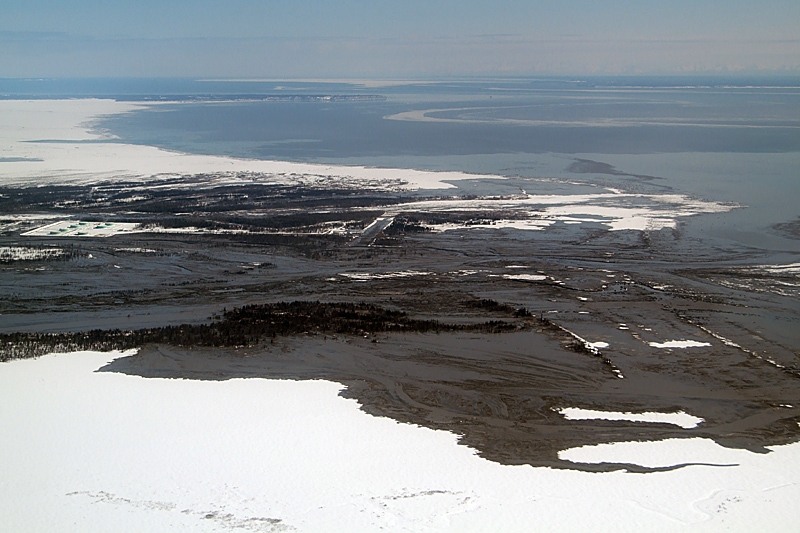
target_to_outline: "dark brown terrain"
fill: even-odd
[[[613,232],[594,224],[558,225],[539,231],[469,228],[471,222],[514,218],[514,212],[428,212],[402,209],[414,197],[389,188],[339,189],[273,185],[199,186],[196,178],[186,177],[155,187],[139,184],[102,184],[92,187],[44,187],[0,190],[0,212],[18,218],[0,222],[0,356],[5,359],[36,356],[51,350],[141,348],[138,354],[118,359],[103,369],[150,377],[327,379],[345,384],[344,395],[357,399],[368,413],[453,432],[487,458],[504,463],[596,468],[558,460],[558,450],[592,443],[702,436],[729,446],[765,451],[765,447],[797,441],[800,436],[800,328],[796,273],[758,270],[759,257],[750,251],[715,247],[675,230]],[[160,231],[100,238],[21,235],[45,222],[20,216],[43,213],[87,221],[135,222]],[[567,420],[555,410],[566,407],[632,412],[681,410],[706,420],[694,430],[653,423]],[[690,339],[711,345],[691,348],[657,348],[648,343]],[[427,226],[447,222],[465,225],[463,229],[438,233]],[[598,469],[639,468],[631,465],[598,465]]]

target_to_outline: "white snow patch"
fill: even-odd
[[[158,253],[158,250],[146,248],[136,247],[122,247],[120,248],[115,248],[114,251],[118,252],[141,253],[149,254],[150,253]]]
[[[468,230],[479,229],[513,229],[535,231],[546,229],[554,224],[554,220],[527,219],[517,220],[510,220],[501,219],[489,221],[469,223],[465,224],[453,223],[446,223],[426,225],[426,228],[439,233],[448,231],[470,229]]]
[[[653,347],[665,349],[670,348],[682,348],[705,347],[711,346],[711,344],[707,342],[703,342],[691,340],[673,340],[662,343],[654,342],[649,342],[649,346]]]
[[[587,342],[586,344],[590,349],[594,351],[602,349],[607,348],[609,347],[609,343],[602,341],[599,341],[595,342]]]
[[[617,420],[637,422],[645,422],[669,424],[675,425],[687,429],[691,429],[696,427],[705,420],[681,411],[672,413],[650,412],[639,413],[602,411],[577,408],[563,408],[556,410],[568,420]]]
[[[45,225],[21,234],[24,236],[48,236],[71,237],[109,237],[121,233],[133,233],[140,225],[135,223],[91,222],[87,222],[76,220],[63,220]]]
[[[537,282],[546,280],[548,276],[536,274],[505,274],[501,277],[508,279],[522,281]]]
[[[57,248],[36,248],[12,246],[0,246],[0,262],[27,261],[32,260],[51,259],[59,257],[65,254],[64,250]]]
[[[357,272],[339,273],[340,276],[359,281],[365,281],[373,279],[381,279],[402,278],[433,275],[433,272],[410,270],[405,271],[387,272],[376,273],[364,272]]]
[[[592,223],[604,225],[610,231],[627,230],[650,231],[676,227],[678,218],[700,214],[731,211],[735,206],[714,202],[702,201],[679,195],[647,195],[627,193],[606,189],[603,193],[567,195],[543,195],[527,194],[510,197],[496,198],[426,200],[403,205],[404,209],[412,209],[423,212],[473,211],[477,212],[496,211],[515,211],[521,214],[521,218],[484,221],[478,220],[462,223],[435,224],[429,227],[435,231],[482,228],[497,229],[508,228],[528,230],[542,230],[558,222],[571,223]]]

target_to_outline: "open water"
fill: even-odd
[[[103,97],[156,103],[129,114],[109,118],[97,125],[125,142],[150,145],[192,153],[227,155],[235,157],[438,170],[458,170],[472,173],[602,184],[635,191],[674,192],[708,200],[732,202],[743,206],[730,212],[696,217],[685,222],[685,231],[729,246],[766,250],[777,260],[791,260],[800,248],[800,79],[689,78],[486,79],[476,80],[365,82],[146,80],[0,80],[0,95],[7,97]]]

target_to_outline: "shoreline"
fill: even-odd
[[[273,182],[282,183],[296,175],[307,175],[327,179],[343,178],[368,183],[384,183],[409,190],[443,190],[453,188],[447,181],[481,178],[504,178],[456,172],[443,172],[318,164],[197,155],[170,151],[150,146],[119,143],[93,130],[95,123],[102,117],[160,105],[156,103],[141,104],[88,98],[60,100],[0,100],[0,139],[0,168],[0,186],[41,185],[43,181],[52,184],[83,184],[100,181],[146,180],[150,178],[221,172],[250,172],[276,175]],[[81,149],[81,159],[92,161],[84,168],[73,168],[76,162],[69,151]],[[46,123],[53,108],[66,118],[55,125]]]
[[[10,363],[0,375],[3,404],[18,400],[39,423],[22,425],[15,409],[0,410],[3,427],[16,427],[15,438],[0,441],[2,478],[17,488],[0,501],[6,527],[54,531],[130,529],[140,531],[181,528],[199,530],[256,529],[260,531],[352,531],[354,527],[446,531],[529,531],[534,528],[573,530],[617,531],[621,524],[634,528],[708,532],[734,522],[741,527],[789,531],[795,522],[796,474],[800,444],[772,447],[766,455],[724,448],[700,438],[565,448],[558,455],[587,468],[628,461],[644,465],[654,473],[598,472],[497,465],[456,444],[456,435],[366,415],[350,400],[342,397],[340,383],[318,380],[232,379],[225,381],[149,378],[97,371],[98,366],[135,355],[128,353],[79,352]]]
[[[797,317],[800,265],[790,251],[770,256],[758,247],[719,241],[689,228],[737,218],[723,216],[739,204],[702,200],[657,168],[583,159],[558,159],[561,174],[547,178],[263,161],[187,154],[115,141],[97,129],[100,115],[140,106],[108,100],[0,101],[0,210],[0,337],[6,354],[41,358],[0,362],[0,422],[10,437],[0,441],[0,479],[8,480],[0,513],[30,528],[115,530],[120,522],[142,530],[360,530],[529,531],[536,528],[657,529],[703,531],[735,524],[791,530],[800,489],[800,403]],[[130,352],[74,352],[134,346]]]

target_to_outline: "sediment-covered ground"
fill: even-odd
[[[107,368],[142,375],[227,379],[233,376],[310,377],[337,380],[369,412],[454,432],[485,456],[501,462],[571,466],[556,454],[565,447],[623,440],[703,435],[725,445],[757,450],[798,440],[800,326],[797,257],[685,232],[688,221],[745,207],[687,195],[655,177],[580,158],[567,163],[572,174],[601,173],[614,183],[556,179],[254,161],[190,155],[121,143],[96,127],[98,117],[131,111],[139,105],[97,100],[3,102],[3,157],[0,167],[0,325],[4,360],[54,351],[142,347],[139,353]],[[570,408],[620,412],[685,412],[704,421],[694,429],[682,429],[648,422],[568,419],[559,410]],[[335,309],[360,309],[363,316],[332,317]],[[268,318],[242,315],[243,308],[269,310]],[[273,314],[292,302],[298,304],[279,319]],[[774,228],[792,239],[792,225]]]
[[[357,399],[368,412],[455,433],[486,457],[500,462],[607,469],[633,465],[580,466],[558,459],[559,449],[628,439],[704,436],[725,445],[756,450],[797,440],[799,407],[796,273],[790,268],[763,267],[745,250],[708,248],[681,234],[679,216],[671,227],[619,230],[597,219],[571,224],[545,216],[528,196],[503,198],[414,194],[377,188],[347,189],[269,184],[227,185],[202,176],[175,178],[156,184],[109,183],[91,186],[5,188],[0,193],[4,209],[0,297],[5,358],[24,357],[58,349],[126,348],[147,344],[140,352],[105,368],[145,376],[227,379],[234,377],[324,378],[348,385],[344,394]],[[557,410],[572,407],[619,412],[686,412],[705,421],[690,431],[658,423],[568,420]],[[224,318],[243,306],[280,306],[281,302],[321,302],[274,323],[240,336]],[[377,327],[366,316],[355,326],[340,327],[320,306],[360,305],[380,310]],[[535,229],[493,225],[500,221],[540,218],[548,222]],[[204,336],[214,324],[229,324],[210,341]],[[82,228],[99,226],[110,235],[79,234]],[[562,205],[593,205],[559,200]]]

